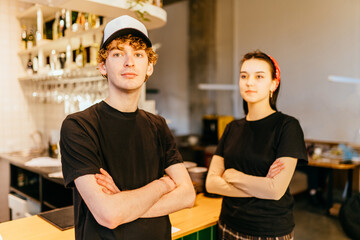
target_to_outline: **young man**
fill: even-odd
[[[168,214],[181,209],[193,206],[195,198],[194,190],[189,176],[184,166],[173,137],[163,118],[141,110],[137,107],[142,85],[152,73],[157,56],[152,50],[145,26],[137,20],[128,16],[122,16],[109,22],[104,29],[104,34],[98,57],[100,73],[108,79],[109,88],[108,97],[103,101],[83,111],[68,116],[63,122],[60,141],[63,173],[66,186],[74,186],[75,232],[76,239],[98,239],[171,240],[171,226]],[[97,183],[95,176],[102,169],[107,170],[119,191],[110,194],[105,188]]]

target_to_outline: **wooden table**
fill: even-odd
[[[195,206],[190,209],[186,209],[170,214],[170,219],[173,227],[180,229],[180,231],[173,233],[172,238],[177,239],[209,227],[214,225],[217,223],[221,208],[222,198],[210,198],[206,197],[202,194],[198,194],[196,200]],[[0,223],[0,234],[4,240],[75,240],[74,228],[63,231],[60,230],[36,215],[31,217]]]
[[[350,198],[352,195],[353,172],[356,168],[360,167],[360,162],[344,163],[341,160],[343,159],[334,159],[320,158],[316,160],[309,158],[308,166],[309,164],[309,166],[325,168],[331,169],[329,176],[329,185],[327,197],[326,202],[327,200],[327,209],[331,208],[333,204],[333,171],[334,169],[339,170],[346,170],[348,178],[347,183],[347,187],[346,185],[344,191],[346,194],[346,199]]]

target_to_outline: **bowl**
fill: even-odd
[[[197,166],[197,163],[189,161],[184,161],[184,166],[185,164],[186,169],[189,169]]]
[[[189,174],[195,188],[198,193],[204,192],[204,189],[206,177],[208,169],[205,167],[193,167],[188,169]]]

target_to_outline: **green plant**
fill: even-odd
[[[138,18],[143,21],[150,21],[150,19],[145,16],[149,14],[147,11],[144,11],[140,10],[144,7],[144,3],[148,2],[145,0],[127,0],[127,1],[130,6],[128,9],[134,11]],[[141,9],[136,9],[139,8]]]

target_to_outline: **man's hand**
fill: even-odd
[[[161,178],[159,180],[163,182],[163,184],[164,182],[167,189],[169,193],[170,192],[175,189],[176,185],[175,182],[168,176],[166,175]]]
[[[113,180],[110,174],[105,170],[101,168],[100,169],[101,174],[95,174],[96,181],[98,185],[103,186],[102,191],[107,194],[115,194],[120,192],[120,191]],[[166,189],[166,192],[169,192],[173,190],[176,186],[174,182],[170,177],[166,176],[163,177],[158,180],[161,181]]]
[[[113,180],[110,174],[102,168],[100,168],[100,170],[101,174],[95,174],[96,181],[98,185],[103,186],[102,191],[107,194],[115,194],[120,192],[120,191]]]

